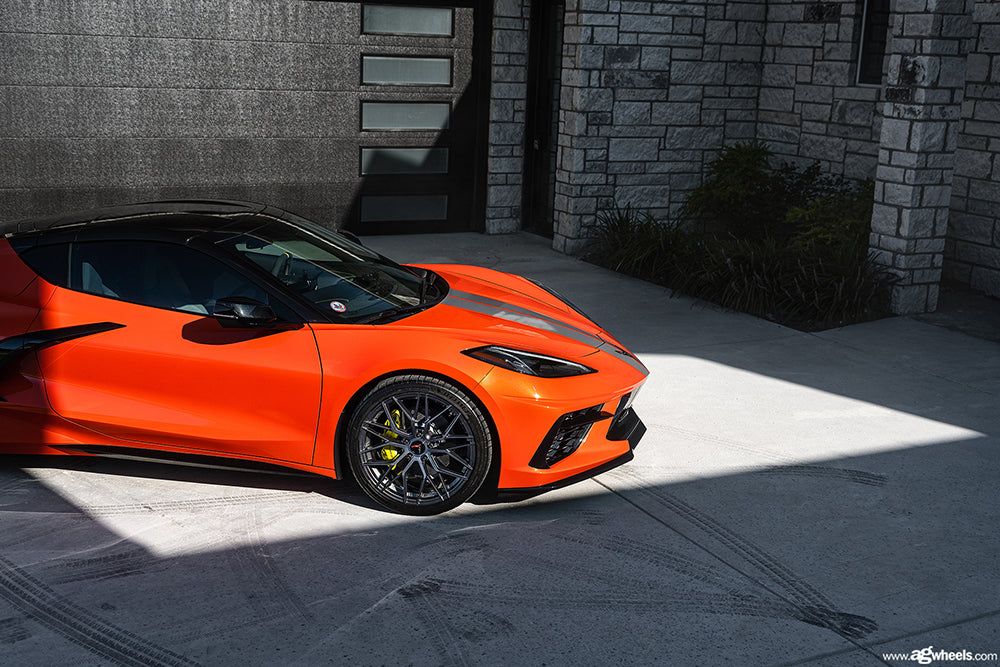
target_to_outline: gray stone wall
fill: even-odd
[[[584,246],[600,210],[626,205],[664,215],[675,214],[687,192],[699,183],[704,162],[725,142],[753,137],[765,3],[710,0],[699,2],[600,0],[567,0],[565,17],[554,207],[556,214],[554,247],[565,252],[579,252]]]
[[[630,2],[615,0],[569,0],[566,9],[555,194],[555,248],[574,253],[583,247],[600,211],[617,203],[670,216],[701,178],[703,165],[722,144],[753,138],[767,141],[780,159],[819,163],[823,171],[877,180],[872,240],[875,257],[899,277],[891,305],[897,313],[934,310],[947,246],[949,275],[993,294],[1000,293],[1000,183],[1000,100],[1000,5],[984,0],[894,0],[881,86],[858,84],[856,72],[863,6],[854,0],[826,2],[768,1]],[[949,237],[949,203],[953,220]]]
[[[944,276],[1000,298],[1000,3],[983,0],[978,0],[973,11],[972,42],[966,66],[966,77],[952,195],[948,237],[945,249]]]
[[[528,37],[530,10],[529,0],[495,0],[493,25],[492,74],[488,159],[486,233],[509,233],[521,230],[521,215],[526,108],[528,55]]]
[[[832,2],[802,2],[798,0],[768,0],[758,118],[757,138],[768,142],[780,160],[806,162],[819,161],[824,171],[859,178],[873,178],[876,167],[881,118],[877,110],[879,86],[857,84],[857,45],[861,27],[861,3],[851,0]]]

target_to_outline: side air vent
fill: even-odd
[[[566,414],[559,418],[547,435],[529,463],[533,468],[546,469],[574,453],[586,438],[593,424],[613,417],[610,413],[604,412],[601,404],[586,409]]]

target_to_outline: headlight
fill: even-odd
[[[548,378],[567,377],[595,373],[596,370],[581,364],[553,357],[494,345],[466,350],[462,353],[484,362],[524,374]]]

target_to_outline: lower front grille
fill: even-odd
[[[612,414],[602,411],[602,404],[585,409],[566,414],[558,419],[528,464],[535,468],[546,469],[566,458],[576,451],[588,435],[593,424],[611,418]]]

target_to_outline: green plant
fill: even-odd
[[[874,192],[874,181],[868,180],[859,183],[854,187],[810,201],[801,206],[791,206],[786,215],[786,223],[795,231],[788,245],[793,248],[800,248],[810,244],[828,248],[832,251],[848,247],[867,255],[867,237],[869,233]]]
[[[692,222],[704,232],[746,239],[772,237],[780,244],[786,244],[797,231],[796,224],[789,224],[788,215],[789,210],[806,209],[819,200],[837,200],[851,197],[859,190],[854,182],[841,176],[823,174],[817,161],[800,170],[794,163],[783,162],[778,168],[772,168],[773,153],[763,141],[747,141],[723,147],[707,165],[703,184],[691,192],[682,210],[682,216]]]
[[[715,159],[707,163],[704,183],[690,194],[682,210],[682,216],[698,223],[703,233],[729,234],[743,238],[765,236],[783,217],[783,206],[774,196],[775,179],[769,164],[772,153],[764,142],[750,141],[722,148]]]
[[[619,206],[598,213],[591,260],[615,270],[669,286],[675,293],[680,292],[803,329],[825,328],[879,317],[884,312],[891,278],[869,258],[868,243],[874,184],[822,174],[817,162],[802,170],[787,163],[774,170],[768,165],[772,154],[762,142],[751,142],[724,148],[708,166],[704,185],[692,192],[683,210],[684,224],[658,220],[649,213]]]
[[[655,280],[668,271],[672,245],[678,241],[679,232],[675,225],[660,222],[648,212],[634,210],[629,204],[623,208],[616,205],[613,209],[598,212],[594,233],[596,256],[591,257],[592,261],[627,274]]]

